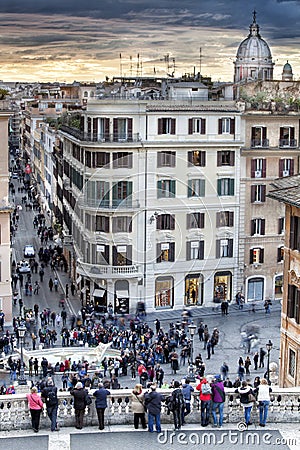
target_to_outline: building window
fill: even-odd
[[[155,282],[155,306],[156,308],[160,308],[173,307],[173,301],[174,295],[173,291],[174,289],[173,284],[174,286],[174,281],[173,277],[158,277]]]
[[[199,273],[195,273],[197,274],[188,274],[185,278],[185,295],[184,304],[189,306],[196,305],[202,305],[203,303],[203,291],[204,281],[203,277],[204,276]]]
[[[260,278],[256,277],[258,278],[253,278],[248,281],[248,285],[247,300],[250,301],[262,301],[264,298],[264,278]]]
[[[292,159],[283,159],[279,160],[279,177],[283,177],[290,176],[294,175],[294,160]]]
[[[283,234],[285,230],[285,219],[286,218],[282,217],[278,219],[278,234]]]
[[[175,243],[171,242],[173,243],[158,243],[157,246],[157,263],[164,262],[174,262],[175,258]]]
[[[95,264],[105,265],[109,264],[109,245],[97,244],[94,246],[96,251],[95,260]]]
[[[187,242],[187,246],[186,255],[187,260],[203,260],[204,258],[204,241],[202,240],[200,241],[191,241]]]
[[[252,159],[251,162],[251,178],[265,178],[266,176],[266,160],[261,158],[256,158],[258,159]]]
[[[251,146],[252,148],[259,147],[263,147],[265,148],[269,146],[269,141],[267,138],[267,127],[258,126],[256,127],[252,127],[251,136]]]
[[[188,121],[188,134],[206,134],[206,119],[202,118],[190,118]]]
[[[174,230],[175,228],[175,216],[170,214],[160,214],[157,216],[156,225],[157,230]]]
[[[204,228],[205,214],[203,213],[197,212],[193,212],[195,213],[191,213],[187,214],[187,229],[200,228]]]
[[[232,297],[232,273],[228,271],[224,271],[226,272],[217,272],[214,277],[214,296],[213,300],[215,303],[219,303],[223,301],[224,300],[231,301]]]
[[[132,206],[132,182],[126,181],[121,181],[113,185],[112,193],[113,195],[113,207],[119,206],[130,207]]]
[[[296,216],[291,216],[290,221],[290,249],[300,251],[300,217]]]
[[[261,203],[265,202],[266,198],[266,186],[264,185],[252,185],[251,188],[251,202],[253,203],[257,202]]]
[[[277,261],[278,263],[283,262],[284,258],[284,246],[280,246],[282,247],[277,248]]]
[[[203,179],[191,179],[193,180],[188,180],[188,194],[187,194],[189,198],[192,197],[204,197],[205,195],[205,180]]]
[[[217,180],[217,191],[219,196],[233,196],[234,194],[234,182],[235,180],[231,178],[222,178]]]
[[[113,153],[113,168],[132,168],[132,153],[126,152],[116,152],[118,153]]]
[[[297,287],[297,286],[289,284],[288,287],[288,292],[287,313],[287,317],[294,319],[295,319],[297,324],[299,324],[300,322],[300,291]]]
[[[217,154],[217,166],[234,166],[235,152],[233,151],[227,151],[223,150],[225,151],[218,151]]]
[[[93,152],[92,155],[92,167],[95,168],[103,167],[105,168],[109,168],[110,162],[110,153],[106,152]]]
[[[216,213],[216,226],[219,227],[233,227],[234,225],[234,212],[228,211],[222,211]]]
[[[235,119],[231,118],[221,118],[219,119],[218,134],[234,134],[235,132]]]
[[[157,191],[158,189],[157,196],[159,198],[174,198],[176,194],[176,184],[175,180],[161,180],[157,182]]]
[[[122,232],[131,233],[132,231],[132,217],[128,216],[115,216],[113,217],[112,218],[112,232],[115,233]]]
[[[294,127],[280,127],[280,134],[279,143],[279,147],[297,147],[297,142],[295,139],[295,131]]]
[[[113,246],[113,266],[127,266],[132,265],[132,246],[130,245],[115,245],[117,246]]]
[[[117,142],[132,141],[132,119],[130,118],[114,118],[113,121],[113,141]]]
[[[275,298],[280,299],[282,299],[283,293],[283,275],[281,274],[276,276],[275,277],[274,282],[274,286]]]
[[[258,235],[265,235],[265,219],[257,218],[251,220],[251,236]]]
[[[262,264],[264,261],[264,249],[262,248],[252,248],[254,249],[250,249],[250,264]]]
[[[110,217],[97,215],[96,218],[96,227],[95,231],[100,232],[104,232],[109,233],[109,218]]]
[[[295,378],[296,370],[296,355],[295,351],[290,348],[289,347],[289,352],[288,369],[288,374],[293,378]]]
[[[218,239],[216,242],[216,258],[231,257],[233,257],[233,239],[229,239],[223,238],[225,239]]]
[[[176,126],[176,122],[175,118],[159,118],[158,121],[158,134],[160,135],[165,134],[169,134],[174,135],[175,133]]]
[[[85,204],[91,207],[109,207],[110,197],[110,186],[109,182],[103,181],[89,181],[86,183],[85,196]]]
[[[157,167],[175,167],[176,156],[176,152],[172,151],[163,151],[157,153]]]
[[[188,166],[192,166],[205,167],[206,163],[206,152],[204,151],[194,150],[196,151],[189,151],[188,154]]]

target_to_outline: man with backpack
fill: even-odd
[[[174,389],[170,397],[169,406],[168,406],[171,412],[172,410],[173,415],[174,427],[175,431],[181,430],[180,429],[182,425],[182,417],[185,403],[183,394],[179,381],[174,381]]]
[[[211,405],[211,395],[212,391],[210,385],[205,377],[203,377],[200,382],[196,387],[196,389],[200,392],[201,410],[201,426],[205,427],[209,424],[209,420]]]
[[[42,389],[41,396],[45,402],[46,403],[47,413],[49,418],[51,422],[51,431],[58,431],[57,422],[58,401],[57,394],[57,387],[54,386],[53,380],[50,377],[47,381],[47,386]]]
[[[218,374],[214,376],[214,381],[211,385],[212,393],[212,414],[214,422],[214,426],[219,426],[221,429],[223,422],[223,413],[225,398],[225,394],[224,387],[223,383],[219,374]],[[219,422],[218,424],[217,417],[217,409],[219,412]]]

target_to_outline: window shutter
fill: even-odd
[[[128,153],[127,158],[128,164],[128,168],[132,168],[133,166],[133,155],[130,151],[130,153]]]
[[[295,218],[293,215],[290,219],[290,243],[289,245],[292,250],[295,249]]]
[[[290,139],[293,140],[295,139],[295,131],[294,127],[291,127],[290,130]]]
[[[175,180],[171,180],[170,183],[170,191],[172,195],[171,196],[171,197],[175,197],[176,193],[176,187]]]
[[[110,140],[109,131],[110,126],[110,122],[109,118],[105,118],[104,121],[104,130],[105,136],[104,136],[106,141]]]
[[[234,193],[234,181],[236,180],[232,179],[229,179],[229,195],[232,195],[233,197]]]
[[[222,119],[219,119],[218,122],[218,134],[222,134]]]
[[[264,249],[262,248],[260,249],[259,258],[259,263],[263,263],[264,261]]]
[[[296,301],[295,316],[296,323],[299,324],[300,322],[300,293],[299,289],[297,289],[297,293],[295,301]]]
[[[253,185],[251,187],[251,203],[255,202],[256,198],[256,187],[257,186]]]
[[[261,188],[261,201],[264,202],[265,202],[266,196],[266,185],[262,185]]]
[[[162,215],[158,215],[156,219],[156,228],[157,230],[161,230],[162,228]]]
[[[283,135],[284,129],[283,127],[280,127],[280,139],[282,140],[283,139]]]
[[[255,178],[256,164],[256,159],[252,159],[251,162],[251,178]]]
[[[264,127],[262,129],[262,136],[263,140],[266,140],[267,138],[267,129],[268,128]]]
[[[176,122],[175,118],[172,118],[171,121],[171,133],[169,134],[175,135],[175,130]]]
[[[170,152],[170,165],[171,167],[175,167],[176,163],[176,153],[174,152]]]
[[[189,167],[193,165],[193,153],[194,152],[190,151],[188,153],[188,165]]]
[[[233,257],[233,239],[229,239],[228,242],[228,255],[229,257]]]
[[[158,134],[161,135],[163,130],[163,120],[164,119],[160,118],[158,120]]]
[[[253,264],[253,249],[250,249],[250,254],[249,263],[252,264]]]
[[[109,264],[109,245],[105,245],[104,257],[107,264]]]
[[[113,266],[117,266],[117,247],[115,246],[113,246]]]
[[[228,225],[229,227],[233,227],[234,225],[234,212],[230,211],[232,212],[229,212],[229,221]]]
[[[191,118],[189,119],[188,120],[188,134],[191,134],[189,135],[193,134],[193,119]]]
[[[205,224],[205,215],[204,213],[200,213],[199,228],[204,228]]]
[[[80,119],[80,131],[84,132],[84,116],[81,116]]]
[[[287,316],[291,318],[292,316],[293,318],[293,287],[292,285],[288,285],[288,291],[287,308]]]
[[[88,117],[87,120],[87,128],[88,128],[87,130],[90,135],[91,132],[91,126],[92,122],[90,117]]]
[[[279,177],[282,177],[283,175],[284,160],[282,159],[280,159],[279,162]]]
[[[216,215],[216,227],[220,227],[221,225],[221,214],[222,214],[221,212],[217,212]]]
[[[282,260],[282,250],[280,246],[278,249],[277,247],[277,262],[281,262]]]
[[[127,120],[127,124],[128,138],[130,140],[132,140],[132,134],[133,122],[132,118],[128,118]]]
[[[200,154],[200,165],[201,167],[205,167],[206,165],[206,153],[205,151],[201,151]]]
[[[173,230],[175,229],[175,219],[174,215],[171,215],[170,218],[170,229]]]
[[[113,121],[113,139],[114,141],[118,139],[118,119],[114,118]]]
[[[230,120],[230,134],[235,134],[235,118],[231,119]]]
[[[220,179],[218,179],[217,182],[217,191],[218,195],[221,195],[222,180]]]
[[[93,118],[93,136],[94,140],[97,140],[98,132],[98,118]]]
[[[163,194],[162,196],[162,181],[158,181],[157,184],[157,198],[162,198]]]
[[[192,180],[188,180],[188,198],[191,197],[192,197],[192,192],[193,194],[192,187]]]
[[[290,176],[294,175],[294,159],[291,159],[290,162]]]
[[[186,260],[189,261],[191,260],[191,242],[189,241],[187,242],[186,243]]]
[[[199,185],[200,183],[199,188],[199,196],[204,197],[205,195],[205,181],[204,179],[200,179],[199,182],[200,182]]]
[[[110,225],[109,221],[109,217],[105,217],[105,232],[109,233],[109,225]]]
[[[169,244],[169,261],[174,262],[175,260],[175,244],[174,242]]]
[[[132,245],[127,245],[126,248],[126,265],[128,266],[132,265]]]
[[[265,219],[261,219],[261,235],[265,235]]]
[[[230,166],[234,166],[235,162],[235,153],[234,151],[230,151]]]
[[[201,240],[199,243],[199,259],[203,260],[204,258],[204,240]]]
[[[251,132],[251,141],[254,141],[256,137],[256,127],[252,127]]]
[[[218,168],[220,166],[222,166],[222,151],[218,151],[217,154],[217,164]]]
[[[156,246],[157,258],[156,260],[158,264],[159,263],[161,262],[161,245],[159,242]]]
[[[220,258],[220,241],[218,238],[216,241],[216,258]]]
[[[162,163],[162,152],[158,152],[157,155],[157,167],[161,167]]]
[[[201,133],[202,135],[206,134],[206,120],[207,119],[203,118],[201,120]]]
[[[262,162],[262,177],[265,178],[266,176],[266,159],[263,159]]]

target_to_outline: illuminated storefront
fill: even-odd
[[[174,294],[173,289],[174,285],[174,281],[173,277],[169,277],[167,276],[165,277],[159,277],[156,279],[155,286],[155,307],[158,308],[169,308],[173,307],[174,301]]]
[[[203,277],[204,276],[199,273],[195,273],[197,274],[188,274],[185,278],[185,291],[184,304],[188,306],[197,305],[202,305],[203,303]]]
[[[232,299],[232,273],[229,271],[226,271],[222,272],[216,272],[214,278],[214,296],[213,300],[215,303],[219,303],[223,301],[223,300],[227,300],[229,303]]]

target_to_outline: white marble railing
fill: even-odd
[[[31,419],[27,401],[26,394],[0,395],[0,431],[16,429],[31,429]],[[282,389],[275,387],[271,395],[271,400],[269,408],[268,422],[273,423],[286,422],[300,422],[300,388],[289,389],[285,388]],[[120,424],[133,424],[133,414],[131,410],[131,390],[121,389],[123,390],[111,390],[111,395],[108,402],[108,407],[105,414],[106,423],[111,425]],[[74,426],[75,421],[74,416],[74,409],[72,403],[73,397],[67,392],[59,392],[58,423],[60,427],[67,427]],[[224,411],[224,423],[237,423],[243,419],[243,409],[237,395],[231,390],[227,390]],[[186,418],[187,423],[200,423],[200,407],[199,396],[195,393],[191,407],[192,411]],[[98,425],[96,410],[94,400],[92,404],[86,409],[84,426]],[[41,428],[49,428],[50,422],[47,415],[45,406],[43,412],[41,419]],[[172,414],[168,416],[166,408],[163,404],[162,411],[162,423],[170,423],[172,420]],[[254,405],[251,417],[253,422],[258,422],[258,408]],[[168,396],[172,390],[159,390],[164,396]]]

